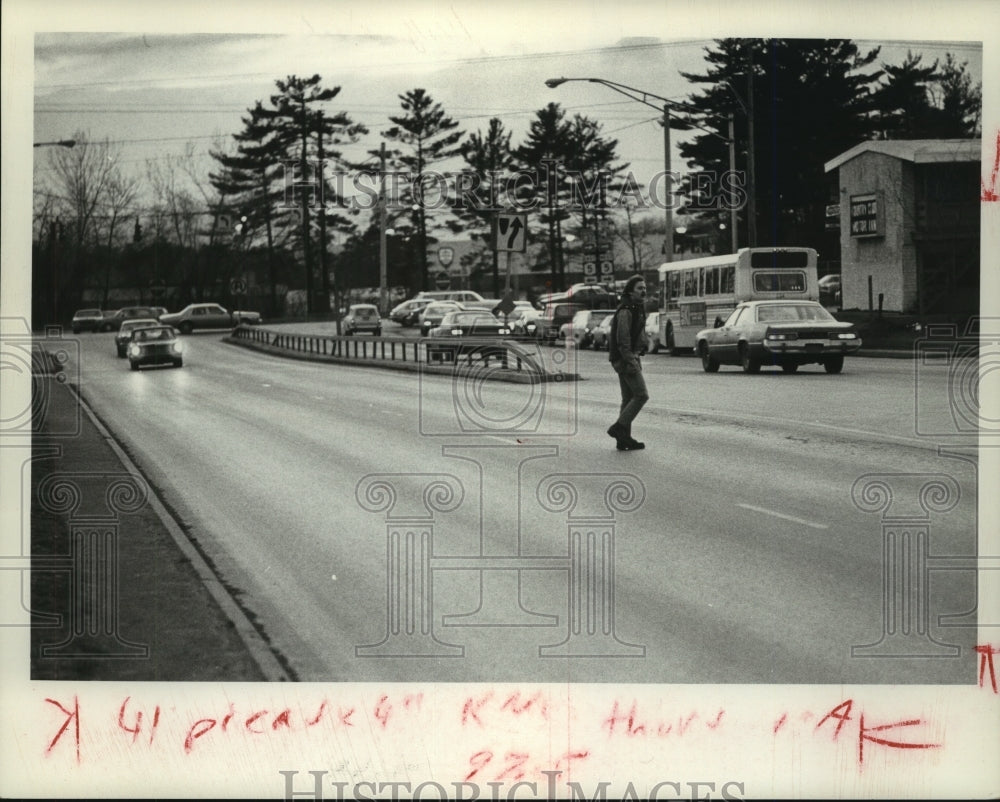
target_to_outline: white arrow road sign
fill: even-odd
[[[524,252],[526,248],[527,218],[526,214],[508,213],[498,213],[495,221],[494,238],[494,249],[498,251],[517,252]]]

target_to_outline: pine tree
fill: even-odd
[[[322,165],[313,157],[316,152],[310,139],[322,125],[321,116],[315,107],[332,99],[340,92],[340,87],[323,88],[318,73],[307,79],[293,75],[275,82],[279,92],[270,97],[271,108],[263,108],[263,117],[273,125],[275,144],[290,155],[297,150],[298,178],[306,187],[299,193],[301,245],[305,266],[307,315],[316,311],[316,292],[314,286],[313,249],[311,233],[311,209],[318,203],[322,203]],[[320,312],[328,311],[328,294],[320,294]]]
[[[705,54],[710,69],[704,74],[682,73],[687,79],[701,86],[701,93],[689,96],[692,113],[712,134],[701,134],[680,145],[681,154],[695,170],[707,171],[716,178],[728,172],[728,114],[734,113],[737,174],[747,176],[752,162],[754,185],[743,187],[756,200],[757,220],[750,220],[746,203],[740,229],[741,243],[749,242],[749,227],[753,225],[759,245],[821,245],[829,238],[825,231],[826,179],[823,163],[871,136],[874,129],[872,86],[882,75],[868,68],[878,56],[878,48],[863,53],[849,40],[756,40],[722,39]],[[703,217],[717,217],[724,210],[718,182],[714,189],[714,209],[700,212]],[[689,127],[681,118],[671,126],[682,130]],[[753,161],[748,158],[752,138]]]
[[[463,176],[455,198],[455,213],[463,228],[471,232],[471,239],[489,244],[492,223],[499,203],[504,199],[499,196],[507,189],[507,179],[514,167],[510,141],[511,133],[506,131],[500,118],[491,118],[486,134],[480,131],[469,135],[462,147],[462,155],[471,170],[472,181]],[[500,297],[500,285],[498,252],[492,248],[492,285],[493,297]]]
[[[389,117],[394,126],[385,132],[385,138],[402,146],[395,154],[397,161],[407,172],[408,184],[403,190],[401,200],[410,210],[410,221],[415,233],[417,254],[421,277],[421,289],[429,289],[429,268],[427,255],[429,210],[423,194],[444,190],[439,184],[436,188],[431,182],[430,167],[460,154],[459,143],[463,135],[456,121],[447,115],[440,103],[435,102],[425,89],[415,88],[399,96],[404,114]]]
[[[523,188],[532,198],[522,198],[524,202],[532,200],[540,224],[545,225],[548,248],[547,266],[552,277],[552,284],[565,285],[565,270],[562,247],[562,223],[568,215],[566,208],[560,203],[559,166],[572,152],[571,123],[565,119],[565,113],[558,103],[551,103],[537,111],[523,143],[514,149],[514,156],[519,165],[525,172],[534,177],[534,181]],[[547,262],[540,260],[539,267],[545,267]]]
[[[219,164],[220,170],[210,173],[210,181],[220,196],[220,204],[214,216],[209,242],[234,237],[247,250],[255,240],[255,232],[263,232],[268,277],[269,295],[268,316],[276,315],[278,308],[275,253],[277,230],[287,228],[290,221],[279,213],[283,196],[283,172],[286,155],[282,142],[276,139],[272,122],[259,100],[242,119],[244,128],[232,136],[237,145],[235,154],[214,150],[210,154]],[[229,230],[219,230],[219,220],[228,218]]]

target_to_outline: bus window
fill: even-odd
[[[698,297],[698,286],[697,277],[695,271],[690,269],[684,271],[684,297]]]
[[[795,272],[773,273],[765,271],[759,271],[753,273],[753,288],[755,292],[793,292],[800,293],[806,290],[806,281],[804,272]]]
[[[809,253],[805,251],[786,251],[780,249],[772,251],[768,250],[754,251],[750,253],[750,268],[798,268],[807,267],[809,262]]]
[[[681,277],[679,273],[674,273],[670,275],[671,281],[671,297],[675,300],[679,298],[681,294]]]
[[[730,265],[721,268],[720,287],[720,293],[725,294],[732,294],[734,291],[734,286],[735,266]]]
[[[706,295],[719,293],[719,268],[717,267],[706,268],[706,276],[705,293]]]

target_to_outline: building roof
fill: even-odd
[[[979,162],[981,158],[982,143],[980,139],[931,139],[929,140],[887,140],[865,141],[853,147],[824,164],[824,172],[830,172],[864,153],[877,153],[910,162],[919,163]]]

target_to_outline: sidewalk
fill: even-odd
[[[44,422],[32,439],[35,456],[59,448],[62,455],[36,457],[31,470],[32,625],[31,640],[31,678],[36,680],[241,681],[277,680],[290,678],[256,630],[150,489],[146,498],[118,487],[146,488],[145,481],[103,427],[80,403],[74,389],[54,380],[37,378],[49,396]],[[77,417],[81,428],[74,436],[57,437],[50,434],[75,431]]]

